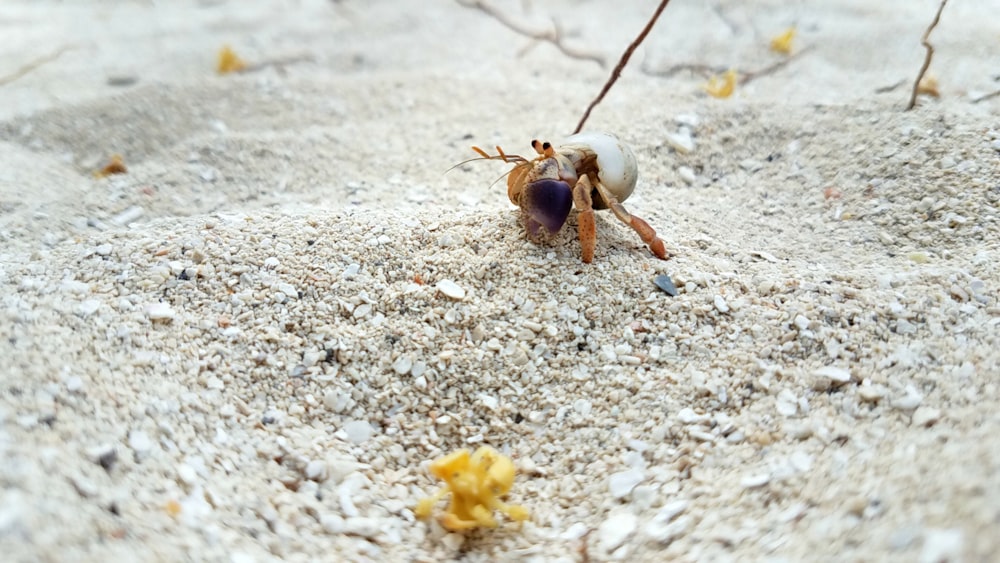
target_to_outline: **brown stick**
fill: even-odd
[[[10,83],[22,77],[32,71],[42,66],[47,63],[55,60],[65,52],[73,48],[73,46],[65,46],[47,55],[41,57],[23,66],[13,73],[0,77],[0,86]]]
[[[455,0],[461,5],[468,8],[477,9],[489,15],[506,27],[516,33],[537,41],[543,41],[551,43],[564,54],[571,58],[594,61],[603,68],[608,64],[602,56],[573,49],[563,44],[563,36],[561,28],[555,24],[553,30],[544,32],[533,31],[507,17],[503,12],[481,0]]]
[[[744,85],[758,78],[771,74],[783,68],[799,56],[803,55],[812,50],[813,46],[811,45],[775,63],[756,71],[745,72],[739,81],[739,85]]]
[[[1000,96],[1000,89],[992,92],[985,94],[971,100],[971,103],[975,104]]]
[[[939,22],[943,10],[948,0],[941,0],[940,4],[934,18],[922,36],[921,44],[926,48],[926,54],[924,60],[913,86],[911,96],[905,111],[911,110],[915,107],[919,91],[919,85],[930,65],[934,52],[934,48],[929,42],[929,35]]]
[[[589,116],[592,110],[603,98],[617,80],[634,51],[645,38],[657,20],[660,15],[669,3],[669,0],[662,0],[656,10],[643,29],[631,44],[627,48],[616,66],[613,70],[611,76],[595,99],[591,102],[573,133],[579,133]]]
[[[664,77],[669,77],[683,71],[688,71],[704,75],[718,74],[726,71],[729,67],[695,63],[681,63],[662,70],[653,70],[645,66],[641,70],[648,75]],[[744,85],[761,77],[772,74],[782,69],[799,57],[811,51],[814,47],[810,45],[772,64],[757,70],[740,72],[739,84]]]

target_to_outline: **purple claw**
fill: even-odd
[[[527,212],[527,227],[531,236],[536,238],[540,227],[544,226],[551,234],[555,234],[561,229],[565,222],[572,206],[572,190],[566,182],[552,179],[545,179],[534,182],[527,187],[523,195],[522,208]]]

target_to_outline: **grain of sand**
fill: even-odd
[[[607,72],[515,35],[481,13],[450,2],[288,2],[66,3],[11,0],[0,6],[0,74],[66,46],[58,57],[0,88],[0,548],[8,561],[207,560],[493,561],[680,560],[989,561],[1000,548],[1000,418],[998,414],[1000,182],[1000,101],[970,102],[996,87],[997,1],[953,2],[932,37],[941,96],[904,113],[909,83],[924,56],[919,41],[936,1],[673,4],[588,126],[618,133],[637,153],[642,177],[628,207],[656,227],[674,257],[659,262],[627,228],[601,215],[595,263],[582,265],[572,226],[546,246],[529,243],[502,187],[489,185],[506,167],[481,161],[442,174],[475,144],[524,153],[533,137],[558,138],[569,131]],[[461,536],[414,518],[411,507],[435,488],[425,462],[455,449],[490,444],[513,457],[521,471],[509,500],[529,507],[531,522]],[[656,4],[552,1],[504,3],[512,15],[543,29],[554,14],[574,45],[615,58]],[[754,70],[779,60],[766,41],[792,24],[808,53],[720,101],[701,93],[704,76],[683,72],[666,79],[641,71],[692,62]],[[243,75],[213,76],[213,55],[226,42],[251,63],[291,59]],[[113,153],[123,154],[130,173],[97,180],[90,174]],[[669,273],[681,292],[670,298],[651,282]]]

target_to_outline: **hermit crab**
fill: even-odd
[[[646,221],[628,212],[622,204],[632,193],[636,185],[638,170],[636,159],[630,148],[613,135],[600,132],[585,132],[568,137],[560,147],[554,147],[548,142],[533,140],[531,144],[538,156],[530,160],[522,156],[507,154],[498,146],[496,155],[491,155],[479,147],[472,147],[483,159],[504,161],[515,165],[508,175],[508,196],[511,202],[520,207],[529,238],[536,242],[559,232],[565,223],[573,205],[579,211],[578,230],[583,262],[592,263],[596,244],[596,227],[594,210],[609,209],[621,221],[632,228],[659,259],[667,259],[665,245]]]

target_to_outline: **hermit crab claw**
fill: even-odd
[[[560,180],[550,179],[541,179],[528,184],[521,196],[522,209],[526,211],[527,227],[530,237],[537,240],[540,234],[539,227],[544,227],[550,235],[556,234],[562,227],[566,221],[573,204],[572,191],[568,183]]]

